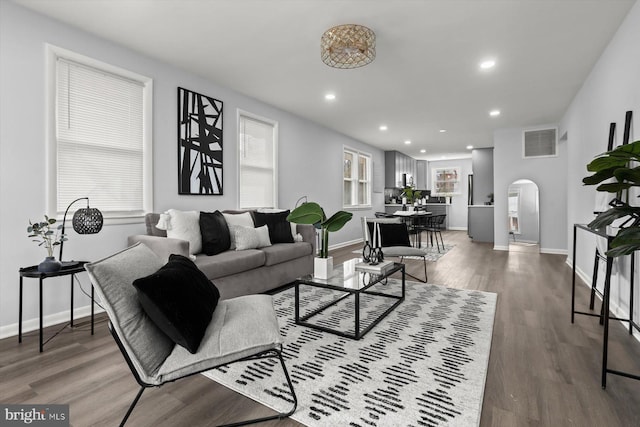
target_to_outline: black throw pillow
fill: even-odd
[[[146,277],[137,279],[132,283],[136,289],[140,303],[146,313],[155,324],[177,344],[185,348],[192,354],[196,353],[211,319],[213,313],[217,305],[220,295],[218,290],[197,267],[190,259],[181,255],[171,254],[168,262],[156,272]]]
[[[379,229],[381,237],[381,247],[402,246],[411,246],[406,223],[379,223],[380,229]],[[374,222],[367,222],[369,230],[371,241],[373,241],[374,231]]]
[[[253,212],[255,227],[266,225],[268,226],[270,240],[272,244],[277,243],[293,243],[294,239],[292,235],[290,222],[286,220],[287,217],[291,211],[287,210],[282,212],[274,213]]]
[[[199,222],[202,239],[202,252],[210,256],[229,250],[231,245],[231,240],[228,226],[223,214],[217,210],[214,212],[200,212]]]

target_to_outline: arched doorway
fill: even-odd
[[[507,201],[508,217],[509,251],[528,252],[539,252],[540,248],[539,201],[539,192],[538,187],[533,181],[526,179],[520,179],[511,183],[508,188]]]

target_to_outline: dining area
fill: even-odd
[[[397,218],[406,224],[408,233],[410,237],[411,245],[416,248],[425,248],[429,246],[436,248],[438,252],[444,249],[444,243],[442,235],[442,231],[446,229],[446,214],[435,214],[424,206],[417,206],[410,210],[398,210],[391,213],[383,212],[375,212],[376,218]],[[423,241],[423,234],[427,238]]]

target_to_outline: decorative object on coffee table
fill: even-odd
[[[29,225],[26,231],[29,233],[28,237],[33,239],[32,241],[37,242],[39,246],[44,246],[47,251],[47,257],[38,266],[38,271],[48,273],[58,271],[62,266],[60,262],[55,259],[54,254],[54,248],[62,243],[66,238],[63,232],[57,232],[62,226],[53,227],[57,220],[44,215],[44,221],[35,223],[29,220]]]
[[[306,202],[296,208],[287,216],[287,220],[294,223],[303,224],[311,224],[321,231],[321,242],[319,250],[319,256],[314,259],[314,276],[325,280],[331,276],[333,269],[333,258],[328,256],[328,242],[329,232],[334,232],[339,230],[352,218],[353,214],[345,211],[338,211],[328,219],[323,209],[316,202]]]
[[[178,87],[178,194],[209,195],[223,195],[223,190],[223,102],[219,100],[182,88]]]
[[[60,242],[59,258],[63,267],[72,267],[80,265],[83,262],[77,261],[63,261],[63,242],[67,240],[65,233],[66,215],[73,204],[81,200],[87,200],[87,207],[76,210],[72,218],[72,226],[75,232],[79,234],[95,234],[101,231],[103,224],[103,214],[96,208],[89,208],[89,197],[83,197],[72,201],[68,206],[64,214],[61,226],[61,234],[66,237]]]

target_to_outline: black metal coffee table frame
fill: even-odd
[[[295,286],[295,323],[304,326],[352,339],[359,340],[402,302],[405,298],[405,264],[395,263],[393,267],[381,275],[356,271],[353,275],[347,278],[343,277],[343,266],[337,267],[334,272],[334,276],[326,280],[316,278],[310,275],[297,279]],[[354,334],[307,322],[312,318],[349,297],[353,297],[355,301],[354,316],[355,327]],[[345,293],[336,299],[300,317],[300,285],[303,285],[339,291]],[[360,294],[380,296],[397,300],[362,330],[360,323]],[[401,296],[368,290],[373,286],[384,281],[390,276],[398,271],[402,272],[401,288]],[[345,287],[345,279],[358,280],[358,287]]]

